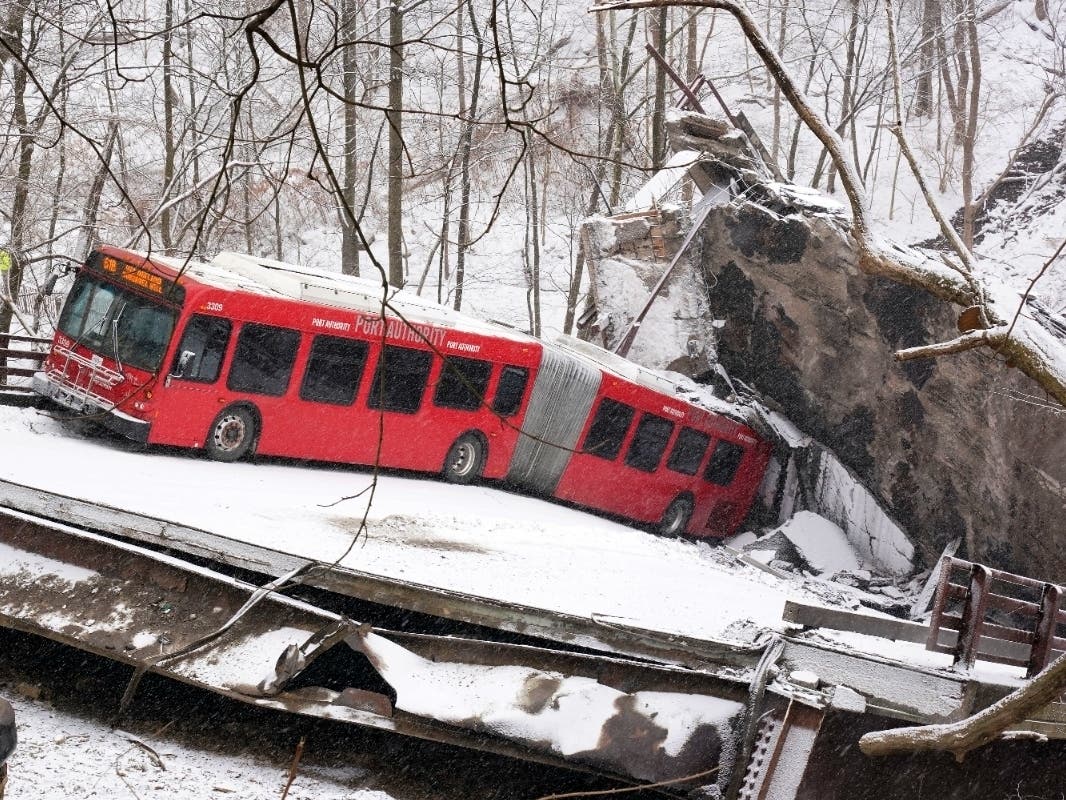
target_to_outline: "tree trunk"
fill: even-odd
[[[921,30],[921,40],[919,48],[919,71],[916,84],[913,110],[916,117],[925,117],[931,115],[933,98],[932,83],[936,53],[937,30],[940,24],[941,9],[937,0],[923,0],[923,12]]]
[[[466,5],[472,30],[477,46],[470,96],[470,102],[460,141],[460,197],[455,274],[456,286],[454,300],[454,310],[461,310],[463,287],[465,276],[466,252],[470,245],[470,201],[471,195],[470,164],[473,130],[477,119],[482,69],[485,52],[485,46],[476,18],[472,0],[467,0]]]
[[[960,763],[967,753],[996,739],[1005,731],[1056,700],[1066,689],[1066,653],[1058,657],[1043,671],[1026,684],[982,711],[966,719],[951,723],[893,729],[865,734],[860,740],[860,749],[868,756],[896,755],[921,751],[946,751],[952,753]]]
[[[356,77],[357,62],[354,42],[356,30],[357,8],[356,0],[342,0],[342,36],[345,40],[342,55],[344,110],[344,149],[343,166],[344,178],[341,214],[342,231],[341,262],[343,274],[356,276],[360,274],[360,256],[361,244],[354,220],[357,198],[357,151],[358,137],[356,103],[357,82]]]
[[[27,119],[26,93],[29,75],[17,59],[13,65],[13,119],[18,136],[17,152],[18,156],[16,173],[12,193],[10,224],[9,267],[0,273],[1,289],[6,302],[0,301],[0,334],[10,332],[23,279],[25,266],[25,246],[29,221],[26,217],[29,200],[29,185],[35,141]],[[9,37],[8,43],[20,57],[24,58],[23,43],[25,16],[24,12],[10,16],[6,33]],[[0,382],[6,381],[6,361],[0,364]]]
[[[540,240],[537,210],[538,204],[536,165],[532,148],[527,145],[526,155],[527,197],[527,235],[531,249],[529,267],[529,273],[531,300],[531,327],[533,335],[539,337],[541,333],[540,272]]]
[[[389,95],[389,110],[385,113],[389,126],[388,179],[388,207],[387,214],[388,236],[388,283],[396,288],[402,287],[404,282],[403,263],[402,216],[402,200],[404,184],[403,171],[404,152],[402,126],[403,80],[403,14],[398,0],[392,0],[389,13],[390,62],[388,91]]]
[[[966,121],[962,143],[962,155],[961,176],[963,209],[962,240],[968,250],[973,251],[976,207],[974,200],[974,156],[979,118],[982,77],[982,67],[976,23],[976,10],[974,0],[963,0],[963,17],[960,23],[964,29],[971,73],[970,80],[969,102],[967,106]]]
[[[837,135],[843,137],[847,129],[852,113],[852,91],[856,59],[856,42],[859,20],[859,5],[858,0],[851,0],[851,11],[849,25],[846,37],[847,45],[845,69],[843,79],[840,120],[836,128]],[[836,172],[834,165],[830,162],[827,180],[827,192],[831,194],[835,192]]]
[[[175,162],[174,107],[175,93],[173,83],[173,57],[174,15],[173,0],[165,0],[165,26],[163,34],[163,48],[162,52],[163,66],[164,155],[161,202],[165,203],[169,197],[176,193],[173,183],[175,174]],[[170,253],[174,244],[172,240],[172,215],[170,206],[166,204],[160,218],[161,237],[164,251]]]
[[[652,165],[654,169],[659,170],[665,161],[666,147],[665,122],[666,88],[666,71],[655,61],[654,92],[652,119]],[[650,18],[652,22],[651,37],[657,50],[665,58],[667,39],[668,9],[664,7],[657,10]]]

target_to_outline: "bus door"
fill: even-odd
[[[381,463],[397,468],[436,471],[442,467],[445,453],[452,442],[439,427],[435,424],[432,411],[428,408],[427,388],[434,360],[433,353],[427,350],[385,344],[378,352],[377,363],[365,402],[372,413],[369,417],[374,420],[381,414]],[[377,452],[378,427],[372,423],[364,433],[364,445],[369,448],[367,462],[372,462]]]
[[[227,393],[220,382],[223,364],[232,334],[233,324],[229,319],[198,314],[190,317],[184,329],[165,378],[166,408],[153,423],[152,440],[163,443],[190,446],[202,445],[210,424],[225,404]]]
[[[327,334],[315,334],[311,339],[309,351],[299,385],[297,399],[293,400],[292,414],[287,416],[300,430],[290,430],[291,447],[300,448],[293,456],[343,462],[372,463],[375,450],[367,443],[373,423],[367,420],[367,412],[353,409],[362,384],[371,346],[366,341]]]

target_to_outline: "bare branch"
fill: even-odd
[[[925,726],[908,727],[869,733],[860,738],[860,749],[868,756],[881,756],[923,751],[945,751],[953,753],[958,761],[962,761],[966,754],[1000,737],[1008,728],[1021,722],[1059,697],[1066,688],[1066,654],[1062,654],[1027,684],[979,713],[959,722]]]
[[[1005,326],[1000,326],[996,328],[972,331],[951,341],[929,345],[923,345],[896,351],[894,355],[895,360],[902,362],[959,353],[985,346],[995,349],[1003,345],[1010,330]]]

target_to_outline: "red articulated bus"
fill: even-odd
[[[440,474],[458,484],[486,478],[656,527],[666,534],[730,535],[747,515],[769,458],[769,447],[746,425],[682,400],[671,382],[595,346],[567,337],[551,344],[500,325],[482,322],[402,292],[391,294],[387,314],[381,314],[381,287],[375,282],[227,252],[201,264],[102,247],[81,267],[61,313],[51,352],[32,384],[38,393],[67,408],[93,416],[120,433],[139,442],[204,449],[211,458],[230,462],[252,454],[380,466]]]

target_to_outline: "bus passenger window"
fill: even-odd
[[[432,362],[432,354],[426,351],[386,345],[382,350],[367,401],[370,408],[407,413],[414,413],[419,409],[427,382]]]
[[[505,366],[501,372],[492,407],[494,412],[502,417],[509,417],[515,414],[520,409],[528,380],[529,373],[527,369],[513,366]]]
[[[744,448],[736,444],[725,441],[719,441],[716,445],[715,449],[703,477],[709,482],[721,486],[727,486],[733,481],[744,454]]]
[[[352,404],[357,393],[367,358],[369,346],[366,342],[325,335],[319,335],[314,338],[299,394],[302,400],[346,406]]]
[[[487,388],[493,365],[488,361],[459,357],[447,357],[444,363],[434,396],[434,404],[441,407],[471,411],[480,408]]]
[[[684,427],[680,432],[667,462],[668,469],[686,475],[695,475],[710,443],[711,436],[690,428]]]
[[[301,334],[295,330],[247,322],[240,330],[233,362],[228,377],[227,386],[230,390],[275,396],[284,394],[288,386]]]
[[[584,452],[609,460],[615,459],[620,451],[622,443],[635,413],[632,407],[609,398],[602,398],[583,446]]]
[[[646,472],[654,472],[658,466],[674,427],[674,423],[650,413],[644,413],[639,422],[625,459],[625,464]]]
[[[186,380],[211,384],[217,380],[231,333],[231,323],[227,320],[215,317],[196,315],[191,318],[186,327],[170,370],[171,375]],[[182,357],[185,352],[192,353],[185,360],[182,365]]]

